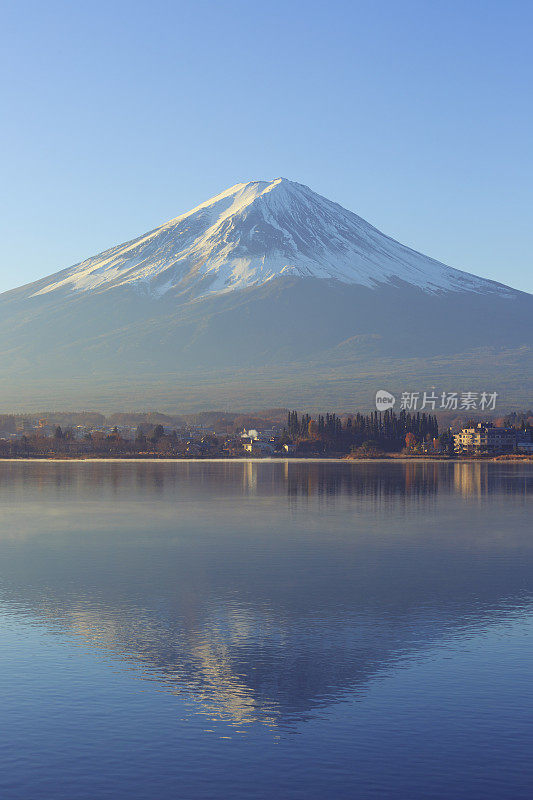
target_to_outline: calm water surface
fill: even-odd
[[[8,800],[190,799],[289,798],[481,798],[532,798],[533,788],[533,583],[532,466],[516,464],[154,463],[6,463],[0,463],[0,796]]]

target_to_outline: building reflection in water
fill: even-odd
[[[259,720],[270,726],[286,725],[365,689],[381,675],[429,651],[437,642],[480,632],[497,623],[529,613],[533,550],[529,534],[528,504],[533,480],[533,470],[525,465],[466,463],[302,463],[288,462],[83,463],[0,463],[0,500],[4,514],[0,529],[0,610],[105,649],[181,697],[191,698],[202,713],[223,717],[241,725]]]
[[[128,462],[0,462],[0,487],[10,491],[16,490],[20,497],[33,496],[40,490],[48,494],[55,488],[63,495],[65,491],[82,493],[85,498],[92,494],[117,494],[134,489],[154,497],[189,488],[199,495],[205,489],[223,486],[235,494],[241,488],[243,496],[278,494],[283,491],[290,497],[356,495],[380,499],[403,496],[425,500],[440,491],[456,491],[465,496],[475,496],[495,492],[526,494],[532,488],[527,465],[505,463],[404,461],[393,462],[283,461],[239,461]]]

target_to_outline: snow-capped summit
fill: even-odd
[[[282,178],[269,181],[256,181],[237,184],[186,213],[131,241],[117,246],[40,282],[34,297],[63,289],[79,292],[102,291],[120,286],[131,287],[141,294],[158,297],[171,293],[193,299],[264,284],[280,276],[314,277],[373,288],[385,285],[409,285],[428,291],[506,292],[505,288],[493,282],[453,269],[396,242],[353,213],[317,194],[304,185]]]
[[[261,408],[267,405],[339,409],[368,408],[381,386],[394,393],[436,386],[448,390],[501,392],[507,403],[529,404],[527,376],[532,373],[533,296],[448,267],[397,243],[357,216],[300,184],[280,179],[240,183],[150,232],[67,269],[0,295],[0,367],[4,408],[46,408],[57,406],[58,398],[72,407]]]

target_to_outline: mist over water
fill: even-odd
[[[533,783],[531,709],[533,542],[531,526],[532,467],[524,464],[450,463],[385,463],[207,462],[165,463],[0,462],[0,620],[2,644],[0,659],[0,793],[7,798],[329,798],[527,798]]]

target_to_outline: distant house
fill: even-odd
[[[533,455],[533,429],[529,426],[518,432],[517,449],[519,453]]]
[[[269,455],[274,453],[274,447],[269,443],[257,439],[253,439],[248,441],[244,441],[243,446],[245,451],[253,455]]]
[[[429,441],[425,441],[421,443],[420,448],[421,452],[425,454],[432,455],[437,455],[443,453],[444,449],[440,442],[438,438],[434,438]]]
[[[259,434],[257,430],[253,429],[249,429],[249,430],[244,429],[241,435],[241,438],[244,439],[256,440],[259,438]]]
[[[529,441],[519,441],[517,444],[517,448],[519,453],[528,454],[533,455],[533,442]]]
[[[294,453],[296,449],[295,445],[291,444],[284,444],[283,446],[283,450],[288,454],[290,454]]]
[[[496,427],[490,423],[479,423],[474,427],[463,428],[459,433],[454,435],[454,449],[456,453],[471,454],[500,454],[513,452],[516,449],[518,440],[518,431],[513,428],[500,428]]]

